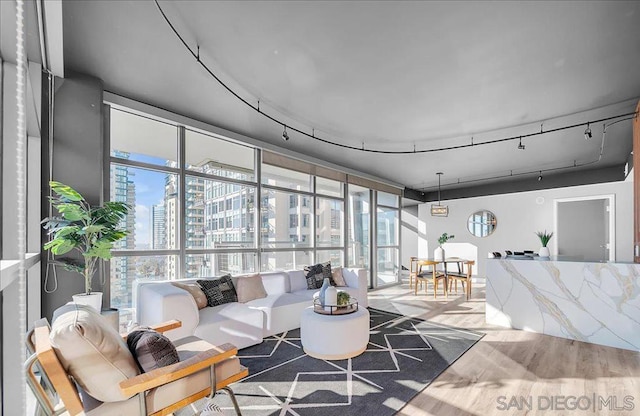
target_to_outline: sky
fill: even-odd
[[[144,169],[130,167],[128,170],[131,172],[130,178],[135,184],[135,192],[136,202],[135,210],[136,244],[136,249],[146,249],[150,248],[151,239],[150,224],[150,218],[152,206],[159,204],[164,200],[165,173],[158,172]],[[133,160],[148,163],[165,166],[165,160],[153,157],[137,154],[130,154],[129,160]]]

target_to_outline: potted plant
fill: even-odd
[[[536,234],[540,240],[542,246],[539,250],[539,253],[538,253],[540,257],[548,257],[551,255],[547,246],[549,242],[553,235],[553,232],[549,233],[547,233],[545,229],[545,231],[543,232],[536,232]]]
[[[92,292],[92,281],[99,259],[109,260],[114,243],[125,237],[128,233],[126,229],[122,227],[122,223],[131,208],[124,202],[107,202],[102,206],[91,206],[82,195],[72,188],[59,182],[52,181],[48,184],[55,195],[50,198],[53,207],[58,211],[59,215],[46,218],[41,222],[51,238],[44,246],[44,250],[49,250],[55,255],[64,255],[74,250],[82,254],[82,260],[66,257],[55,259],[54,264],[63,266],[67,270],[79,273],[84,277],[85,285],[85,293],[73,296],[75,303],[89,304],[100,312],[102,301],[102,292]]]
[[[443,261],[445,258],[445,252],[442,246],[445,243],[449,240],[450,240],[456,237],[453,235],[448,235],[447,233],[443,233],[438,239],[439,246],[434,250],[434,260],[439,261]]]

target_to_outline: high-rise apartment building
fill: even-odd
[[[150,219],[151,245],[151,249],[167,249],[166,232],[167,225],[164,200],[161,204],[153,205],[152,207]]]
[[[120,250],[135,249],[135,221],[136,208],[135,184],[132,179],[134,175],[130,167],[112,164],[110,178],[111,200],[128,203],[130,210],[124,221],[124,225],[129,234],[126,237],[115,244],[115,248]],[[119,257],[111,261],[111,302],[112,306],[118,308],[122,306],[128,307],[131,303],[132,284],[136,277],[136,269],[135,260],[130,257]],[[128,153],[122,152],[116,152],[114,156],[125,159],[129,157]]]

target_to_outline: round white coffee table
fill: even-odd
[[[360,308],[355,312],[343,315],[325,315],[314,312],[313,306],[303,310],[301,318],[301,340],[304,351],[311,357],[328,360],[339,360],[354,357],[364,352],[369,341],[369,311],[365,308]]]

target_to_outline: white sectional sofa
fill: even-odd
[[[195,335],[215,345],[228,342],[242,348],[261,343],[263,338],[300,327],[300,317],[304,309],[312,305],[313,297],[319,290],[308,290],[303,270],[294,270],[286,272],[266,272],[260,274],[267,296],[244,303],[233,302],[213,307],[206,307],[199,310],[192,295],[186,291],[171,284],[171,281],[137,281],[134,285],[134,302],[138,325],[152,325],[172,319],[182,320],[182,327],[165,333],[171,339],[178,339],[186,336]],[[338,288],[357,298],[360,306],[366,308],[368,304],[367,296],[368,282],[366,269],[343,268],[343,275],[347,286]],[[198,279],[185,279],[178,282],[194,282]]]

